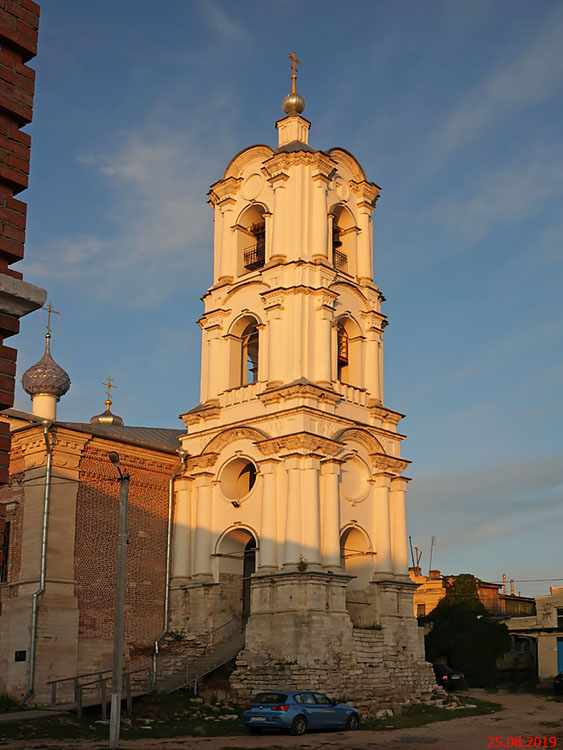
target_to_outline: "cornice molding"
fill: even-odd
[[[293,383],[262,392],[257,397],[266,405],[274,404],[291,398],[300,397],[309,397],[319,401],[326,401],[333,404],[338,403],[341,399],[340,394],[317,385],[313,383]]]
[[[197,322],[197,324],[201,329],[210,330],[216,328],[222,329],[224,320],[230,316],[233,310],[216,309],[204,314]]]
[[[206,473],[205,470],[208,469],[213,468],[218,458],[219,453],[208,453],[188,458],[187,463],[187,471],[193,474]]]
[[[228,428],[221,432],[210,440],[203,449],[202,455],[213,452],[218,454],[225,446],[238,440],[250,440],[253,442],[262,441],[269,438],[268,434],[258,429],[245,426]]]
[[[383,421],[390,422],[396,426],[405,416],[405,415],[385,407],[381,404],[377,402],[373,401],[368,402],[368,409],[371,417],[377,417]]]
[[[328,176],[338,164],[329,156],[323,152],[319,151],[295,151],[293,152],[283,152],[276,154],[263,163],[272,176],[290,167],[298,165],[307,165],[318,169],[318,174]]]
[[[407,460],[389,456],[385,454],[378,453],[370,454],[370,457],[373,468],[375,473],[381,473],[390,474],[397,477],[402,471],[404,471],[411,462]]]
[[[380,333],[382,333],[387,324],[387,317],[383,314],[374,310],[367,311],[360,311],[359,316],[366,321],[366,330],[374,330]]]
[[[283,452],[287,452],[296,453],[300,455],[307,456],[314,454],[333,456],[340,452],[342,445],[328,438],[324,438],[318,435],[307,432],[301,432],[260,441],[256,443],[257,448],[263,455],[268,456],[278,455]]]
[[[216,403],[211,403],[201,404],[200,407],[180,415],[180,417],[186,426],[187,427],[198,424],[202,421],[206,421],[212,419],[218,419],[221,412],[221,407]]]
[[[212,185],[208,193],[210,202],[214,207],[221,204],[225,200],[234,199],[241,187],[243,179],[230,176]]]
[[[366,207],[371,209],[375,208],[375,204],[381,190],[376,184],[363,180],[361,181],[350,181],[350,189],[355,196],[359,207]]]

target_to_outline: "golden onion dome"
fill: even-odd
[[[282,108],[285,113],[289,115],[294,114],[300,114],[304,111],[306,104],[304,97],[296,92],[292,92],[287,94],[282,101]]]

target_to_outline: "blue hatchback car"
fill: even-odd
[[[354,707],[334,701],[324,694],[310,691],[272,691],[257,694],[245,708],[243,715],[243,723],[251,732],[258,732],[266,728],[275,728],[288,731],[293,735],[302,735],[309,729],[343,729],[354,730],[358,728],[360,720],[360,714]]]

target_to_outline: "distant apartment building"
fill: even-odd
[[[511,592],[501,591],[503,584],[492,583],[476,579],[478,596],[488,613],[494,616],[510,617],[524,615],[532,615],[535,610],[535,603],[533,598],[520,596],[514,593],[514,581],[510,582]],[[408,572],[412,581],[418,585],[413,597],[414,612],[415,616],[420,617],[429,614],[446,595],[447,584],[453,581],[455,576],[442,576],[439,570],[430,570],[427,576],[423,575],[419,567],[411,567]]]

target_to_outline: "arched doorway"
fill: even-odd
[[[250,593],[251,577],[256,568],[256,554],[257,544],[254,535],[248,530],[241,528],[237,528],[229,531],[221,537],[216,554],[219,560],[219,582],[222,588],[221,599],[222,607],[229,618],[240,615],[245,623],[250,614]]]
[[[347,584],[346,601],[347,609],[354,625],[374,624],[374,606],[370,584],[373,578],[373,555],[368,537],[362,529],[353,526],[345,529],[341,536],[340,547],[341,565],[345,572],[355,577]]]

